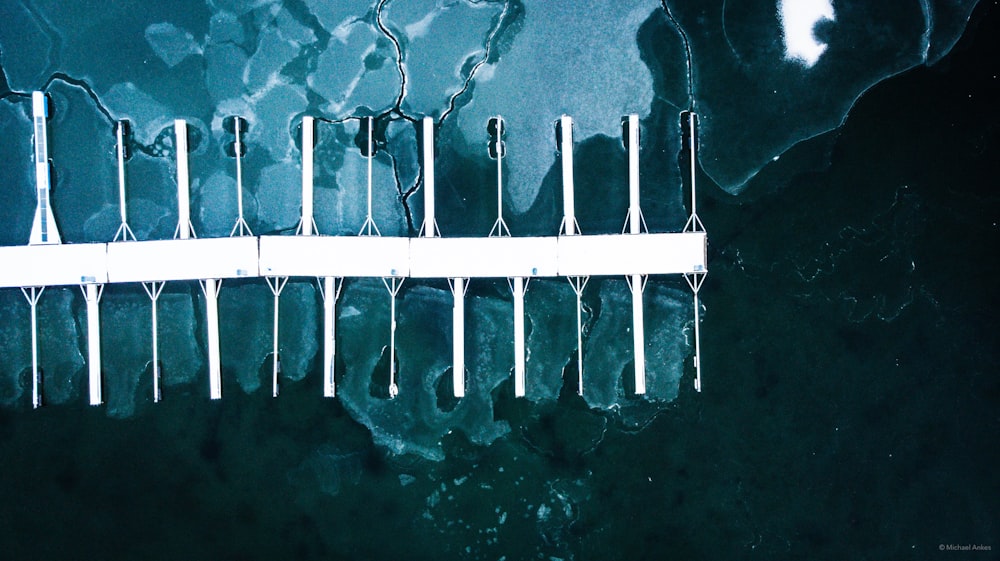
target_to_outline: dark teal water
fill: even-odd
[[[263,283],[226,284],[222,291],[224,400],[208,400],[197,286],[169,285],[161,303],[165,400],[150,402],[148,304],[139,287],[109,286],[102,305],[106,406],[86,406],[84,311],[79,290],[48,288],[42,305],[46,408],[30,410],[28,309],[17,290],[0,290],[0,559],[1000,559],[997,460],[1000,394],[998,127],[997,7],[987,2],[976,7],[951,52],[934,32],[928,67],[908,53],[920,49],[919,16],[837,3],[839,21],[826,30],[831,66],[763,68],[774,54],[773,7],[758,3],[603,11],[601,22],[532,3],[453,8],[434,19],[450,39],[400,32],[409,85],[401,103],[393,43],[363,29],[337,34],[339,23],[365,14],[339,5],[288,1],[246,10],[239,2],[112,7],[97,17],[83,7],[1,2],[0,60],[9,93],[47,87],[58,109],[50,131],[57,174],[54,203],[66,241],[107,240],[118,224],[112,135],[101,110],[133,119],[142,149],[129,165],[131,214],[139,238],[168,238],[173,229],[170,152],[157,137],[174,116],[187,116],[202,139],[192,159],[195,205],[216,201],[215,210],[194,217],[202,235],[226,235],[235,206],[219,121],[228,111],[252,112],[247,184],[254,232],[289,231],[298,217],[295,120],[303,111],[336,119],[387,111],[389,146],[378,163],[382,233],[407,234],[421,217],[419,182],[411,117],[429,113],[442,121],[438,173],[441,230],[478,236],[494,220],[492,164],[485,156],[484,116],[503,112],[510,126],[509,217],[514,234],[549,233],[560,216],[558,161],[552,154],[550,122],[565,110],[578,118],[578,210],[584,232],[617,232],[625,217],[623,155],[615,130],[621,113],[643,114],[643,205],[651,230],[678,230],[686,219],[678,113],[693,99],[702,115],[698,211],[710,234],[710,275],[703,290],[703,393],[692,391],[690,295],[680,279],[652,279],[648,295],[652,397],[628,398],[619,379],[630,367],[626,287],[616,279],[599,279],[588,289],[587,402],[562,385],[563,370],[575,376],[573,295],[563,281],[538,281],[529,291],[529,397],[515,400],[509,380],[510,300],[502,280],[470,288],[470,396],[457,404],[447,399],[451,299],[442,283],[408,284],[400,300],[401,396],[390,402],[370,394],[383,372],[389,304],[378,280],[348,280],[339,307],[339,399],[320,398],[318,300],[306,280],[289,284],[281,314],[285,377],[278,400],[265,391],[270,368],[270,295]],[[364,216],[357,196],[364,172],[352,147],[356,120],[321,128],[316,219],[323,233],[354,234]],[[24,244],[32,214],[28,163],[0,168],[4,245]],[[20,96],[7,93],[0,102],[3,160],[26,163],[31,139]],[[429,10],[422,3],[389,2],[387,18],[396,33]],[[486,43],[494,69],[457,96],[477,59],[453,65]],[[564,57],[546,24],[561,21],[583,34]],[[681,27],[697,64],[687,80],[681,38]],[[989,545],[990,551],[940,551],[942,545]],[[53,47],[44,54],[22,47],[41,36]],[[366,67],[349,95],[350,63]],[[780,103],[768,102],[769,86],[780,86]],[[944,36],[947,9],[936,5]],[[171,44],[159,57],[150,44]]]

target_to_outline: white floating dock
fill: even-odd
[[[212,238],[181,240],[163,240],[100,244],[106,245],[107,263],[106,281],[111,283],[193,280],[212,278],[237,278],[275,275],[260,275],[258,271],[258,238],[245,236],[226,238]],[[82,247],[80,244],[65,247]]]
[[[644,275],[680,274],[707,270],[706,255],[706,236],[704,232],[687,233],[665,233],[625,235],[563,236],[559,238],[559,276],[591,276],[598,275],[617,276],[637,274]]]
[[[18,246],[0,247],[0,287],[15,287],[76,285],[89,282],[96,283],[107,283],[107,244],[62,244],[60,245]]]
[[[56,244],[61,243],[59,232],[52,210],[50,197],[51,183],[51,173],[48,152],[47,127],[48,109],[48,101],[44,93],[36,90],[32,95],[34,142],[34,159],[36,174],[36,208],[29,240],[29,245]]]
[[[368,170],[367,217],[358,237],[318,236],[313,215],[315,120],[307,115],[302,121],[302,215],[297,236],[253,236],[242,215],[242,137],[246,122],[234,120],[239,216],[234,233],[251,235],[226,238],[196,239],[190,218],[187,124],[176,119],[178,224],[174,240],[135,241],[127,222],[124,172],[126,124],[119,122],[116,132],[122,226],[113,243],[61,244],[49,202],[50,170],[47,149],[47,100],[42,92],[33,93],[37,206],[29,246],[0,247],[0,287],[20,287],[31,307],[32,339],[33,406],[41,405],[41,372],[38,366],[37,304],[45,286],[80,285],[86,302],[90,403],[102,403],[99,301],[105,283],[142,283],[152,302],[154,401],[160,399],[156,304],[165,281],[199,281],[205,296],[207,353],[211,399],[222,398],[218,297],[223,279],[265,277],[274,295],[272,392],[278,396],[280,367],[278,330],[280,293],[290,277],[318,277],[324,304],[323,396],[335,396],[336,304],[345,277],[382,278],[390,297],[390,397],[397,396],[395,349],[397,295],[406,277],[448,279],[453,293],[453,383],[455,397],[465,396],[465,294],[471,279],[507,278],[513,295],[514,327],[514,389],[516,397],[525,396],[525,327],[524,294],[530,279],[538,277],[568,277],[577,298],[577,328],[578,392],[583,393],[583,294],[590,276],[625,276],[633,293],[632,308],[636,394],[645,393],[645,357],[643,291],[648,275],[682,274],[694,292],[695,388],[701,392],[699,291],[707,273],[707,236],[696,212],[695,178],[696,114],[684,113],[691,161],[691,215],[682,233],[647,233],[639,202],[639,119],[633,114],[622,123],[628,161],[629,211],[622,235],[582,235],[575,217],[573,173],[573,121],[562,115],[556,125],[563,180],[563,217],[558,236],[512,238],[503,218],[502,171],[504,124],[500,117],[491,118],[488,126],[490,155],[497,160],[497,221],[487,238],[442,238],[434,213],[434,121],[428,117],[422,121],[425,213],[420,238],[380,237],[372,215],[372,159],[376,150],[375,118],[361,119]]]
[[[417,278],[489,278],[551,276],[559,276],[559,237],[508,237],[471,238],[414,238],[409,240],[409,276]]]
[[[260,253],[259,268],[261,276],[354,277],[409,277],[409,238],[369,236],[347,236],[343,237],[327,236],[265,236],[260,238]]]

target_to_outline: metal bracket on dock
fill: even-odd
[[[161,388],[160,368],[158,356],[158,319],[157,315],[158,299],[163,289],[165,282],[143,282],[142,285],[144,289],[151,301],[151,321],[152,343],[152,365],[153,387],[153,395],[154,403],[158,402],[162,399]]]
[[[497,195],[497,219],[494,223],[488,235],[490,237],[498,236],[499,237],[512,235],[503,217],[503,205],[502,201],[503,185],[502,162],[505,155],[505,122],[502,117],[498,115],[489,119],[487,125],[487,131],[489,135],[488,150],[488,155],[496,161]]]
[[[583,396],[583,350],[582,343],[583,331],[582,312],[583,308],[582,299],[583,292],[589,280],[590,276],[580,276],[576,277],[566,277],[572,287],[576,296],[577,328],[577,339],[578,377],[577,394]]]
[[[288,281],[288,277],[266,277],[266,281],[274,296],[273,321],[273,340],[272,363],[273,367],[272,384],[272,396],[277,398],[279,390],[279,377],[281,369],[279,351],[279,307],[280,295]]]
[[[41,372],[38,362],[38,338],[37,315],[37,308],[38,302],[46,287],[21,287],[22,292],[30,305],[31,329],[32,333],[32,402],[33,408],[37,408],[42,405],[41,382]]]
[[[361,125],[367,128],[367,144],[365,152],[367,164],[367,214],[366,219],[359,232],[359,235],[376,236],[381,235],[379,230],[373,219],[373,159],[376,152],[376,148],[374,136],[374,117],[366,117],[361,120]]]
[[[234,141],[232,145],[232,156],[236,161],[236,174],[238,218],[229,236],[254,235],[244,217],[242,159],[246,151],[246,146],[242,140],[242,136],[247,130],[247,121],[239,116],[230,116],[223,120],[223,126],[226,131],[234,135]]]
[[[125,162],[130,156],[127,142],[130,137],[130,125],[128,120],[118,120],[115,128],[116,140],[116,152],[118,167],[119,199],[121,224],[115,234],[112,241],[137,241],[134,233],[128,224],[127,219],[126,192]]]
[[[398,394],[398,387],[396,383],[395,349],[396,317],[396,297],[404,281],[403,277],[384,277],[382,280],[390,295],[390,313],[391,317],[390,330],[390,379],[389,394],[390,398],[395,398]]]
[[[701,380],[700,339],[700,312],[699,291],[706,276],[706,273],[685,273],[684,277],[693,292],[694,321],[695,343],[695,351],[694,364],[696,371],[695,387],[696,391],[701,392]]]

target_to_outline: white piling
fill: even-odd
[[[646,230],[645,224],[640,205],[639,176],[639,120],[638,115],[633,114],[628,116],[627,125],[627,145],[629,192],[629,203],[628,218],[626,226],[628,233],[637,234]]]
[[[394,399],[398,394],[398,386],[396,382],[395,345],[395,337],[397,325],[396,318],[396,297],[402,285],[403,279],[399,277],[391,277],[387,278],[383,278],[383,282],[387,289],[390,295],[390,314],[391,318],[390,329],[390,374],[389,397]]]
[[[202,288],[206,298],[206,326],[208,342],[208,356],[210,384],[210,396],[212,400],[221,399],[222,393],[220,347],[219,332],[218,297],[222,282],[217,279],[204,279],[202,283]]]
[[[279,391],[280,360],[279,349],[279,309],[280,295],[288,281],[288,277],[267,277],[266,281],[274,296],[273,313],[273,331],[272,370],[272,396],[277,398]]]
[[[175,127],[175,140],[177,163],[178,214],[178,225],[175,237],[181,239],[188,239],[195,237],[190,218],[190,196],[187,127],[185,120],[179,119],[174,121]]]
[[[466,279],[459,277],[451,280],[451,289],[454,298],[453,313],[453,381],[454,395],[457,399],[465,396],[465,311],[464,299],[467,286]]]
[[[423,237],[435,237],[439,235],[435,215],[435,184],[434,161],[434,120],[428,116],[422,119],[423,157],[424,189],[424,222],[422,228]]]
[[[104,285],[92,283],[80,286],[86,301],[88,336],[88,372],[90,405],[99,405],[103,402],[102,395],[101,363],[100,324],[99,305]]]
[[[322,293],[324,308],[324,362],[323,366],[324,378],[324,397],[335,398],[335,354],[336,350],[335,327],[335,307],[342,287],[343,279],[338,277],[323,277]]]
[[[165,284],[164,282],[142,283],[144,289],[151,300],[151,325],[152,347],[152,365],[153,387],[153,395],[154,403],[158,402],[162,399],[159,361],[158,356],[158,318],[157,314],[158,302],[159,297]]]
[[[577,389],[578,395],[583,395],[583,355],[582,338],[583,332],[582,313],[583,309],[582,298],[583,292],[589,280],[589,277],[569,277],[568,279],[576,296],[577,328],[578,382]]]
[[[631,275],[629,285],[632,291],[634,362],[634,390],[636,395],[641,395],[646,393],[645,376],[645,358],[643,294],[646,277],[639,275]]]
[[[307,236],[314,234],[316,229],[313,211],[314,175],[315,120],[310,116],[304,116],[302,122],[302,213],[300,221],[298,234]]]
[[[572,118],[563,114],[560,118],[560,147],[563,184],[563,196],[564,216],[561,231],[568,236],[578,233],[579,228],[575,216],[574,191],[573,168],[573,143]]]
[[[525,277],[513,277],[512,282],[512,289],[514,305],[514,375],[515,397],[525,397],[525,362],[526,358],[525,345],[525,310],[524,306],[525,286]]]
[[[37,304],[46,287],[22,287],[21,289],[29,304],[30,308],[31,331],[32,335],[32,402],[33,408],[39,408],[42,404],[41,387],[41,372],[39,367],[38,354]]]
[[[136,240],[135,236],[128,224],[127,219],[126,190],[125,165],[126,147],[126,131],[127,121],[120,120],[116,124],[116,152],[118,168],[119,199],[120,215],[121,223],[112,241],[120,241]]]

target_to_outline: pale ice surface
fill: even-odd
[[[404,43],[405,59],[408,81],[404,105],[415,114],[440,114],[448,105],[449,98],[460,90],[475,64],[484,58],[486,53],[486,40],[504,8],[504,4],[481,2],[423,0],[389,4],[384,14],[384,21]]]
[[[145,37],[150,46],[156,54],[167,66],[172,68],[190,55],[200,55],[203,51],[202,47],[190,32],[180,28],[168,22],[163,22],[150,25],[145,29]]]
[[[457,116],[464,137],[471,143],[485,142],[487,120],[494,115],[503,115],[507,123],[507,189],[512,210],[517,214],[526,211],[536,199],[543,177],[557,163],[554,123],[563,113],[574,117],[574,137],[577,142],[599,133],[618,138],[621,133],[620,116],[637,112],[642,118],[647,115],[654,96],[652,79],[648,68],[642,60],[635,39],[636,30],[661,4],[651,0],[634,3],[627,10],[613,0],[602,0],[585,4],[567,4],[539,1],[525,3],[525,22],[487,80],[476,79],[474,98]]]

